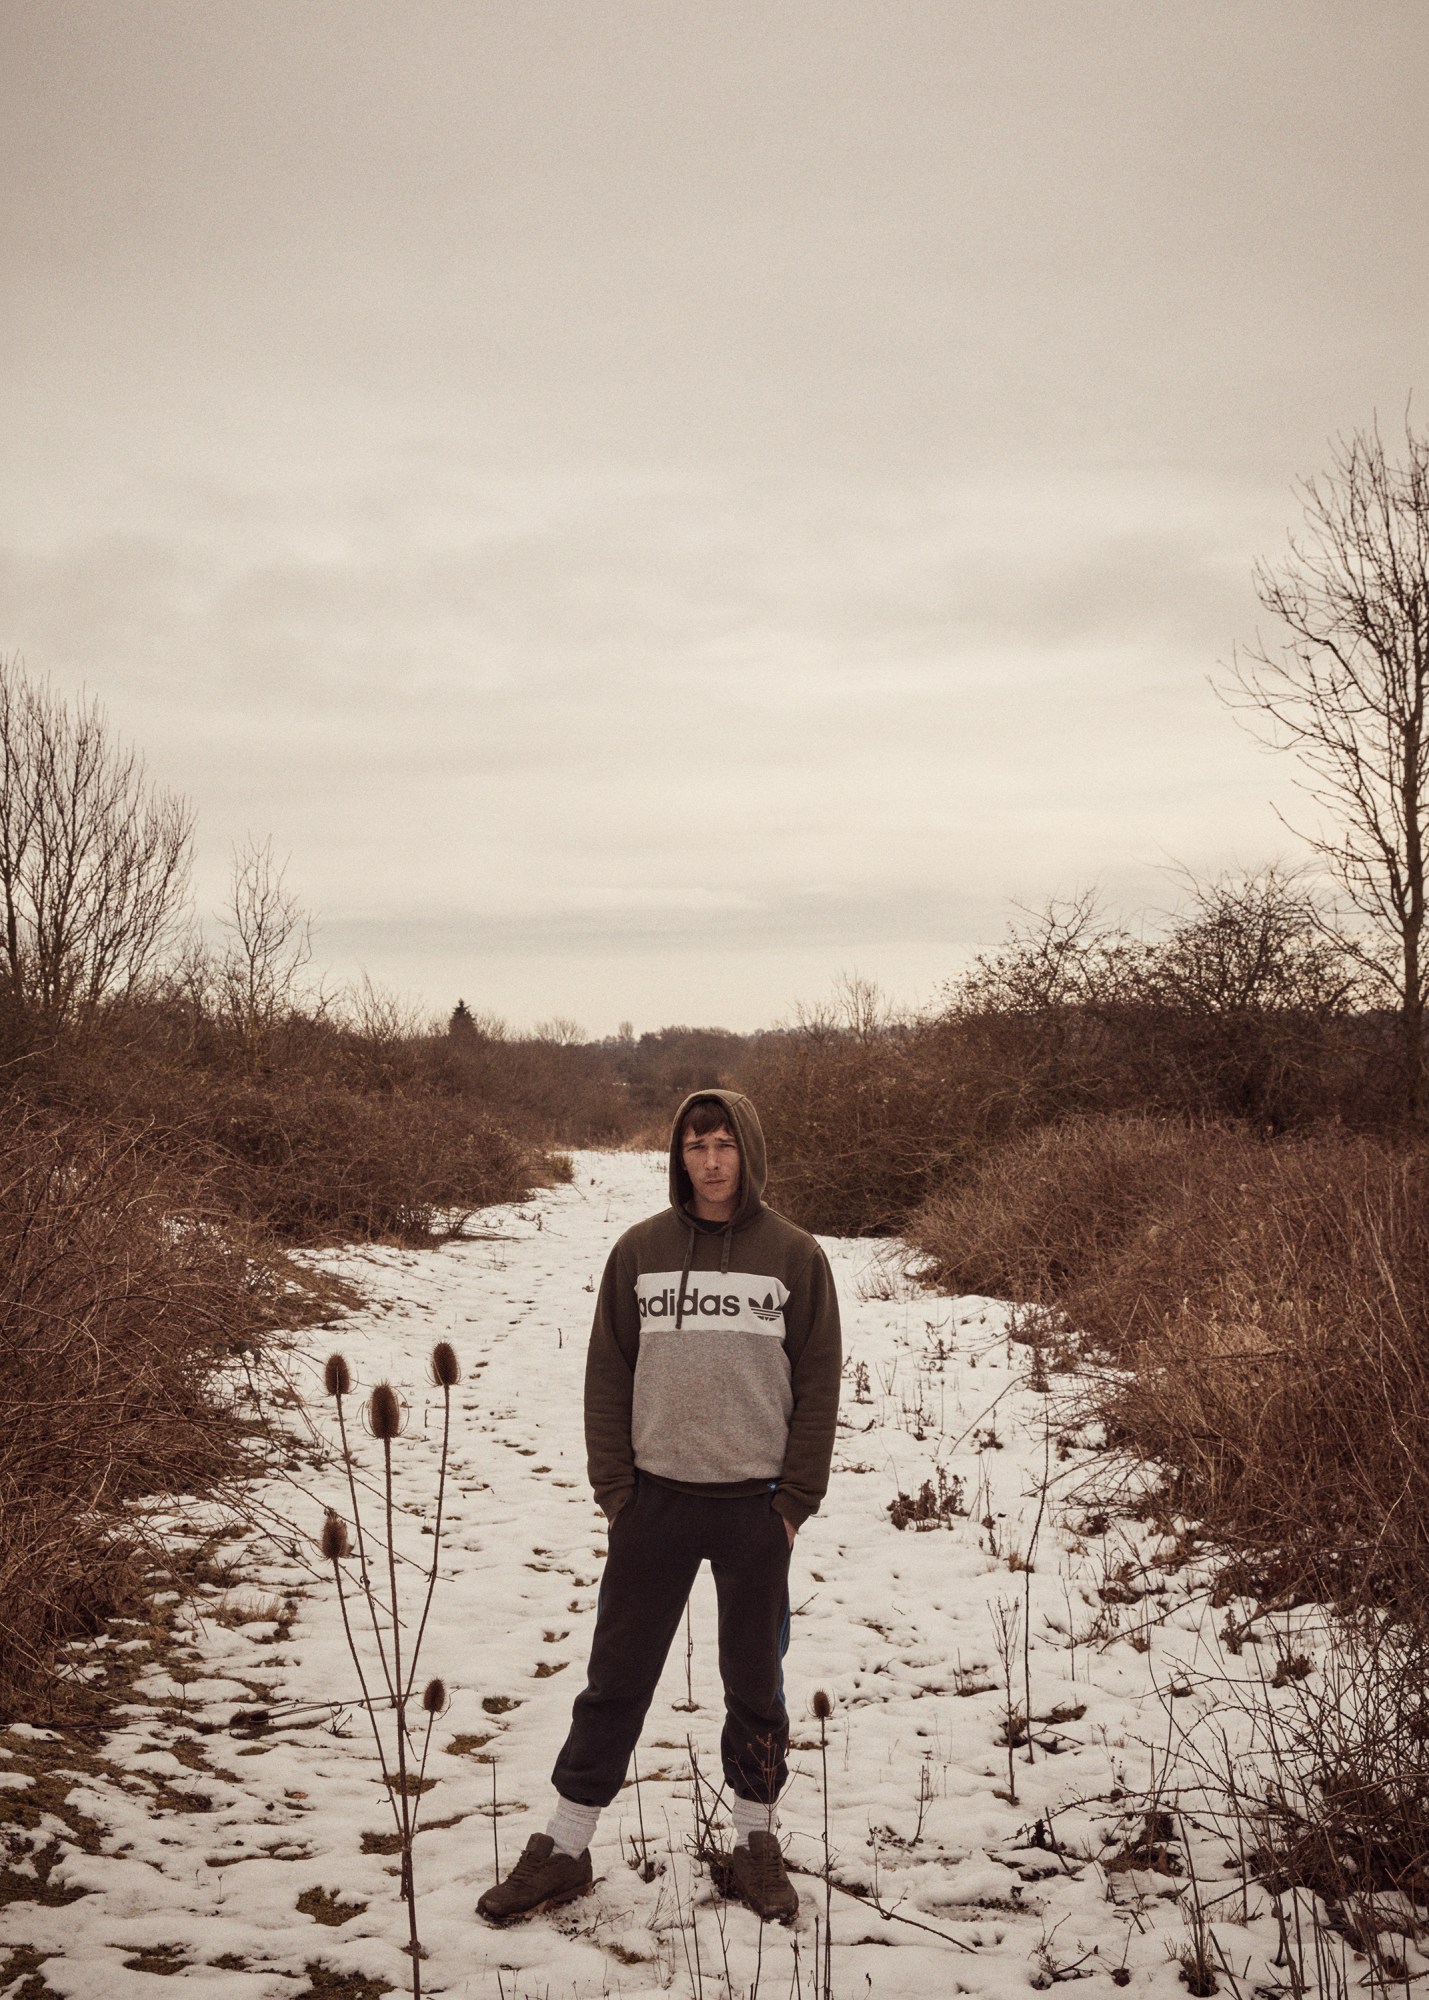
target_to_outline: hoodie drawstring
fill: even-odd
[[[692,1224],[689,1229],[686,1251],[678,1288],[675,1324],[675,1330],[679,1331],[682,1326],[685,1290],[692,1264],[696,1233]]]
[[[683,1321],[683,1308],[687,1282],[691,1271],[696,1239],[696,1229],[692,1224],[689,1229],[682,1271],[680,1276],[674,1327],[676,1331],[681,1330]],[[721,1278],[728,1274],[734,1225],[732,1221],[721,1232],[722,1247],[720,1269]]]

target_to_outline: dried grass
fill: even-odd
[[[1097,1399],[1110,1438],[1131,1457],[1154,1460],[1167,1470],[1166,1503],[1241,1552],[1243,1573],[1262,1589],[1321,1594],[1342,1606],[1377,1605],[1429,1632],[1429,1460],[1422,1447],[1429,1419],[1429,1157],[1421,1147],[1337,1132],[1267,1142],[1236,1128],[1186,1126],[1141,1119],[1078,1120],[1003,1146],[965,1186],[926,1205],[912,1229],[941,1284],[1053,1304],[1117,1362],[1098,1378]]]
[[[225,1386],[225,1368],[267,1320],[274,1302],[272,1281],[206,1208],[201,1189],[145,1157],[133,1139],[105,1127],[21,1116],[0,1140],[0,1573],[0,1716],[14,1716],[27,1703],[61,1698],[52,1681],[57,1650],[67,1639],[96,1630],[106,1615],[140,1600],[151,1559],[137,1538],[131,1503],[147,1494],[194,1490],[235,1467],[242,1449],[244,1415]]]

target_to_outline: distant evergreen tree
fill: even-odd
[[[448,1031],[452,1036],[471,1035],[476,1034],[476,1022],[464,999],[459,998],[449,1018]]]

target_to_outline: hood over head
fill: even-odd
[[[679,1142],[682,1123],[688,1110],[700,1100],[715,1100],[723,1107],[727,1124],[739,1143],[742,1170],[738,1207],[729,1228],[740,1228],[760,1212],[767,1175],[765,1141],[754,1106],[744,1094],[724,1088],[706,1088],[690,1093],[680,1105],[673,1122],[669,1158],[669,1186],[671,1203],[679,1215],[691,1216],[692,1187],[681,1158]]]

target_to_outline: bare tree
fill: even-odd
[[[249,1068],[257,1072],[266,1061],[273,1028],[295,1003],[300,973],[311,958],[311,924],[297,897],[285,884],[286,866],[274,863],[271,838],[260,844],[251,837],[235,850],[229,906],[221,921],[229,938],[218,973],[221,1008],[240,1039]]]
[[[130,995],[153,972],[186,902],[193,822],[188,803],[151,784],[139,754],[115,741],[97,701],[72,703],[25,676],[17,662],[0,660],[0,948],[8,1002],[18,1015],[48,1027],[89,1016],[102,1002]]]
[[[397,991],[378,985],[365,970],[359,980],[348,987],[338,1000],[339,1019],[377,1052],[388,1056],[406,1044],[437,1032],[437,1027],[419,1005],[406,999]]]
[[[968,971],[944,990],[954,1010],[961,1013],[1000,1013],[1017,1016],[1041,1016],[1111,1001],[1125,989],[1143,949],[1122,928],[1103,920],[1096,889],[1085,889],[1068,898],[1053,898],[1040,910],[1020,909],[1019,918],[1011,922],[1006,943],[998,952],[979,954]]]
[[[1226,696],[1233,706],[1255,710],[1272,747],[1295,751],[1305,770],[1301,786],[1328,816],[1321,830],[1306,836],[1366,926],[1352,949],[1393,995],[1400,1019],[1405,1109],[1417,1124],[1426,1114],[1424,922],[1426,826],[1429,802],[1429,442],[1406,425],[1406,456],[1398,463],[1388,457],[1376,427],[1339,441],[1327,475],[1301,487],[1304,525],[1281,562],[1256,566],[1257,596],[1290,635],[1276,647],[1261,642],[1237,654]]]
[[[1323,905],[1297,871],[1273,862],[1251,873],[1199,880],[1187,871],[1182,875],[1191,897],[1164,936],[1143,952],[1129,992],[1134,1000],[1193,1014],[1219,1016],[1255,1014],[1325,1018],[1343,1015],[1361,996],[1362,981]]]
[[[584,1045],[586,1038],[584,1030],[579,1023],[566,1016],[555,1016],[537,1023],[533,1031],[533,1040],[557,1047],[574,1047]]]

